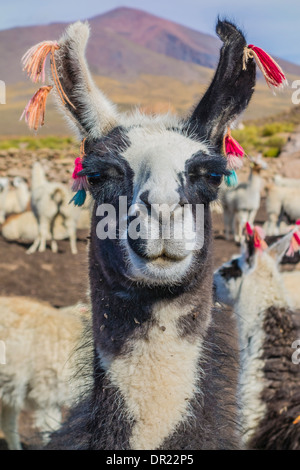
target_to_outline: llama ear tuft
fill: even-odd
[[[68,27],[59,41],[45,41],[34,46],[28,50],[22,59],[25,71],[34,82],[45,81],[45,71],[46,57],[50,56],[52,86],[42,86],[35,94],[26,107],[23,114],[30,127],[36,129],[44,123],[46,99],[51,90],[57,99],[57,103],[70,122],[75,128],[81,139],[87,137],[98,138],[107,133],[117,125],[118,116],[115,107],[96,86],[92,78],[85,59],[85,50],[89,35],[89,27],[87,23],[76,22]]]
[[[85,59],[85,51],[90,32],[89,23],[83,23],[78,21],[67,28],[64,34],[58,42],[59,48],[55,53],[55,62],[59,80],[63,89],[73,106],[67,102],[62,108],[69,119],[75,126],[79,132],[81,138],[85,137],[98,138],[107,133],[117,125],[118,116],[115,107],[96,86],[92,78]],[[55,88],[58,104],[62,106],[58,88]]]
[[[289,249],[294,236],[295,230],[293,230],[289,232],[289,233],[282,237],[274,243],[268,248],[267,253],[279,264],[284,256],[287,252]]]
[[[221,152],[222,148],[224,135],[227,128],[246,108],[250,100],[254,90],[256,75],[256,67],[253,59],[249,58],[246,68],[243,60],[245,47],[247,46],[246,40],[242,32],[231,22],[218,20],[216,31],[223,43],[220,53],[220,59],[214,76],[212,82],[199,103],[193,112],[187,124],[187,128],[201,139],[208,141],[217,151]]]

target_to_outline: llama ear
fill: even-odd
[[[244,50],[247,45],[244,35],[231,22],[218,20],[216,31],[223,43],[220,53],[220,59],[212,82],[188,121],[188,129],[200,138],[208,141],[217,151],[221,151],[223,144],[223,139],[226,128],[244,111],[248,104],[253,93],[254,89],[256,74],[256,66],[253,59],[249,59],[245,65],[244,58]]]
[[[279,264],[289,248],[294,234],[294,230],[293,230],[289,232],[289,233],[278,240],[268,248],[267,253]]]
[[[92,78],[85,59],[85,50],[89,35],[89,27],[88,23],[75,22],[68,27],[64,34],[58,42],[59,47],[55,52],[55,64],[61,87],[71,104],[67,100],[63,106],[60,96],[60,91],[58,87],[54,87],[54,91],[57,98],[57,102],[79,133],[81,138],[86,137],[97,138],[108,133],[111,129],[117,125],[117,120],[118,116],[115,107],[96,86]]]
[[[245,263],[246,263],[247,267],[251,267],[254,265],[256,254],[257,254],[255,248],[254,241],[254,237],[249,237],[245,238],[241,245],[241,254]]]

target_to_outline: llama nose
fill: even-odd
[[[142,192],[139,196],[140,201],[146,206],[149,211],[152,204],[160,204],[158,205],[166,204],[170,206],[170,207],[174,206],[182,206],[188,202],[185,196],[181,191],[179,192],[175,191],[169,194],[164,194],[161,198],[159,191],[151,192],[149,190]]]
[[[149,191],[144,191],[144,192],[140,194],[139,199],[144,203],[147,208],[147,209],[151,209],[151,204],[149,200]]]

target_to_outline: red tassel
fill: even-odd
[[[80,176],[78,173],[83,170],[82,163],[85,154],[84,149],[84,144],[86,139],[84,138],[81,143],[80,150],[80,156],[76,158],[74,162],[75,166],[72,176],[73,179],[72,190],[76,193],[70,202],[73,202],[77,206],[81,206],[84,204],[86,197],[86,193],[88,189],[88,184],[86,176]]]
[[[254,247],[257,249],[262,251],[268,248],[268,247],[265,241],[264,242],[265,234],[262,228],[258,226],[255,226],[254,229]]]
[[[43,86],[37,91],[29,101],[24,110],[21,116],[20,120],[25,116],[25,120],[31,130],[32,129],[37,130],[39,126],[43,126],[44,124],[46,101],[49,94],[53,87],[51,86]]]
[[[245,153],[241,145],[231,136],[231,131],[228,127],[227,133],[224,138],[223,145],[223,149],[224,153],[227,157],[227,165],[230,170],[234,170],[239,169],[243,166],[243,161],[242,159]]]
[[[72,187],[72,191],[76,192],[83,189],[87,190],[88,186],[87,181],[85,176],[79,176],[78,173],[83,170],[81,157],[77,157],[74,162],[75,167],[73,172],[72,177],[74,181]]]
[[[272,86],[277,88],[283,86],[287,84],[287,80],[285,76],[283,71],[277,62],[267,53],[262,49],[251,44],[244,49],[243,69],[246,70],[246,64],[249,58],[254,58],[258,66],[263,74],[268,86]]]
[[[253,236],[254,248],[261,251],[267,250],[268,246],[264,240],[265,236],[265,234],[262,228],[258,226],[254,226],[252,230],[252,228],[248,221],[245,225],[245,229],[246,235],[248,239]]]
[[[250,224],[248,223],[250,222],[246,222],[245,227],[246,233],[251,236],[253,235],[253,231]]]
[[[286,254],[287,256],[292,257],[300,250],[300,230],[294,232],[288,250]],[[299,224],[300,225],[298,220],[296,223],[298,227]]]

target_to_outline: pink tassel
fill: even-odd
[[[254,229],[254,247],[259,250],[263,251],[267,249],[268,246],[264,240],[265,236],[265,234],[262,228],[258,226],[255,226]]]
[[[265,236],[265,234],[262,228],[258,226],[254,226],[252,230],[252,228],[248,221],[245,225],[245,229],[246,235],[248,238],[253,237],[254,247],[256,249],[260,251],[265,251],[268,247],[268,246],[264,240]]]
[[[239,169],[243,166],[243,161],[242,159],[245,153],[243,147],[231,136],[231,132],[229,127],[226,136],[225,134],[223,145],[223,149],[224,153],[227,157],[227,165],[230,170],[234,170]]]
[[[277,62],[267,53],[262,49],[251,44],[244,49],[243,69],[246,70],[246,64],[249,58],[254,58],[258,66],[263,74],[268,86],[272,86],[276,88],[281,87],[287,84],[287,80],[285,76],[283,71]]]
[[[72,176],[73,180],[72,190],[76,193],[73,197],[70,202],[73,202],[75,206],[81,206],[84,204],[86,197],[86,193],[88,188],[88,184],[86,176],[80,176],[78,173],[83,170],[82,163],[83,158],[85,154],[84,148],[84,144],[86,139],[84,138],[81,143],[80,150],[80,156],[76,158],[74,162],[75,166]]]
[[[300,249],[300,230],[296,232],[294,232],[294,233],[289,246],[288,250],[286,254],[289,257],[293,257]],[[298,220],[295,224],[300,225]]]
[[[250,222],[246,222],[245,227],[246,233],[251,236],[253,235],[253,231],[250,224],[248,223]]]
[[[29,101],[24,110],[20,118],[20,120],[25,116],[25,121],[28,125],[30,129],[37,130],[39,126],[43,126],[44,124],[46,101],[49,94],[53,87],[51,86],[43,86],[37,91]]]
[[[87,180],[85,176],[79,176],[78,173],[83,170],[81,157],[77,157],[74,162],[75,167],[72,175],[73,181],[74,179],[72,186],[72,191],[76,192],[83,189],[86,190],[88,189],[88,185]]]

